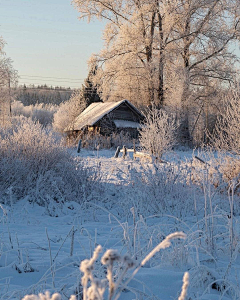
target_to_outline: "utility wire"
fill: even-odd
[[[28,86],[25,88],[21,86],[22,87],[18,87],[17,90],[26,90],[26,92],[35,91],[54,91],[71,92],[76,91],[74,90],[81,89],[78,87],[71,87],[70,91],[67,87],[66,90],[64,87],[58,88],[48,88],[34,87]],[[93,88],[85,88],[83,94],[88,94],[88,92],[92,92],[92,94],[98,94],[98,92]]]
[[[65,81],[54,81],[54,85],[62,83],[67,83],[72,84],[70,83],[75,84],[79,84],[79,85],[83,84],[83,82],[79,82]],[[20,80],[23,82],[26,80],[29,81],[29,80],[33,82],[31,83],[35,82],[39,82],[39,79],[30,79],[28,78],[24,79],[24,78]],[[53,82],[53,80],[45,79],[44,82]],[[39,84],[39,85],[43,85],[41,84],[43,83]]]
[[[40,85],[44,85],[44,83],[50,84],[55,86],[64,84],[66,87],[66,85],[70,85],[72,89],[79,89],[84,83],[84,79],[78,79],[59,77],[52,77],[32,75],[20,75],[20,80],[22,84],[30,85],[35,83],[36,84]],[[41,80],[41,84],[40,82]]]
[[[16,88],[19,90],[26,90],[26,92],[35,91],[42,91],[57,92],[62,92],[73,93],[75,90],[75,88],[70,89],[72,90],[65,89],[61,88],[63,89],[52,89],[48,88],[50,89],[44,88],[28,88],[27,86],[27,90],[24,88]]]
[[[46,78],[51,79],[56,79],[69,80],[78,81],[86,79],[84,78],[77,78],[79,79],[72,78],[56,77],[43,76],[31,75],[22,75],[24,74],[18,76],[23,77],[37,78],[41,78],[46,79],[44,78],[48,79]]]

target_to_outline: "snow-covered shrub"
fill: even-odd
[[[232,181],[233,180],[237,180],[235,181],[240,182],[240,157],[230,156],[229,155],[221,157],[221,161],[217,160],[219,161],[219,170],[223,177],[223,180],[228,183]]]
[[[240,160],[238,155],[234,155],[223,151],[214,152],[210,147],[205,150],[201,150],[197,156],[193,156],[192,160],[188,162],[188,166],[191,170],[190,177],[188,177],[188,182],[190,181],[204,189],[204,185],[211,185],[214,189],[218,189],[222,193],[226,194],[229,190],[230,186],[234,185],[235,186],[234,190],[235,192],[239,190],[240,180]]]
[[[176,143],[176,131],[178,127],[176,121],[174,117],[163,110],[160,110],[154,107],[145,114],[145,121],[140,131],[140,144],[145,151],[152,155],[157,159],[161,159],[163,153],[167,151],[172,149],[172,148]]]
[[[53,119],[53,117],[56,112],[58,108],[58,106],[49,104],[45,104],[39,103],[41,104],[36,104],[33,108],[32,114],[32,118],[34,121],[38,121],[41,124],[45,126],[50,125],[52,125]]]
[[[240,91],[238,87],[234,90],[230,91],[226,98],[223,100],[223,104],[221,108],[220,113],[218,117],[216,127],[214,132],[210,137],[210,141],[212,146],[218,151],[218,157],[215,161],[215,165],[216,165],[219,172],[222,176],[223,181],[228,183],[232,180],[237,180],[237,182],[240,182],[240,120]]]
[[[230,152],[234,154],[240,155],[240,125],[239,127],[240,121],[240,90],[236,89],[235,91],[230,91],[227,97],[223,100],[223,104],[219,115],[217,121],[216,127],[211,138],[211,143],[215,149],[221,151],[225,151]]]
[[[25,106],[19,101],[14,101],[12,104],[12,112],[14,116],[23,116],[32,118],[32,120],[37,121],[44,126],[51,125],[53,120],[53,116],[56,112],[58,108],[56,105],[47,104],[43,104],[43,103],[33,105]]]
[[[55,114],[54,113],[53,127],[57,132],[63,133],[65,128],[67,127],[71,128],[76,117],[86,108],[86,104],[83,98],[82,97],[82,93],[80,89],[73,94],[69,100],[65,102],[60,104],[59,108]]]
[[[128,212],[130,207],[134,207],[137,215],[142,215],[145,217],[154,214],[165,214],[165,213],[181,217],[194,212],[194,201],[192,195],[192,187],[187,184],[187,178],[191,172],[190,168],[180,165],[172,165],[165,163],[160,165],[148,164],[141,164],[141,169],[137,171],[134,167],[129,170],[129,180],[133,186],[133,187],[127,196],[127,200],[123,199],[121,208]]]
[[[36,201],[40,204],[48,203],[52,201],[59,202],[74,199],[79,202],[83,201],[83,196],[91,192],[89,179],[91,175],[89,170],[85,169],[68,153],[59,137],[48,127],[43,127],[39,122],[35,122],[28,118],[21,117],[13,119],[13,124],[6,129],[1,128],[0,135],[0,193],[1,199],[9,199],[9,190],[16,199],[28,196],[29,200]]]

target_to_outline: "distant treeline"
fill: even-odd
[[[33,105],[41,103],[46,104],[53,104],[58,105],[63,102],[67,101],[75,90],[70,88],[66,88],[59,86],[55,87],[49,86],[45,85],[37,85],[25,86],[27,85],[19,86],[16,90],[16,100],[21,101],[25,107],[26,106]]]

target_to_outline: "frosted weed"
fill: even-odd
[[[107,298],[109,300],[117,300],[120,296],[123,289],[127,288],[129,283],[143,266],[158,252],[162,249],[166,249],[170,246],[173,239],[186,239],[186,235],[182,232],[176,232],[169,235],[160,243],[142,260],[140,264],[136,266],[135,262],[127,255],[120,255],[116,250],[108,249],[101,258],[101,263],[106,266],[107,270],[106,278],[102,279],[99,279],[93,276],[94,265],[96,262],[102,249],[100,245],[95,248],[92,258],[83,260],[80,266],[80,270],[83,274],[81,281],[83,289],[83,300],[103,300]],[[49,291],[44,294],[34,295],[27,295],[21,300],[61,300],[61,295],[57,293],[53,294],[51,298]],[[186,296],[189,283],[189,277],[188,273],[184,273],[182,291],[178,299],[180,300],[184,300]],[[117,279],[114,278],[113,273],[113,267],[116,262],[120,262],[123,266]],[[127,271],[135,267],[134,271],[126,278]],[[72,295],[69,300],[77,300],[76,296]]]

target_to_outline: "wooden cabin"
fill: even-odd
[[[123,100],[116,102],[104,102],[106,103],[99,102],[93,103],[84,110],[75,120],[72,126],[65,129],[68,134],[77,136],[81,133],[92,132],[97,132],[104,135],[109,135],[114,132],[119,132],[129,133],[130,137],[136,138],[138,135],[138,130],[142,121],[144,120],[144,117],[140,111],[132,104],[127,100]]]

